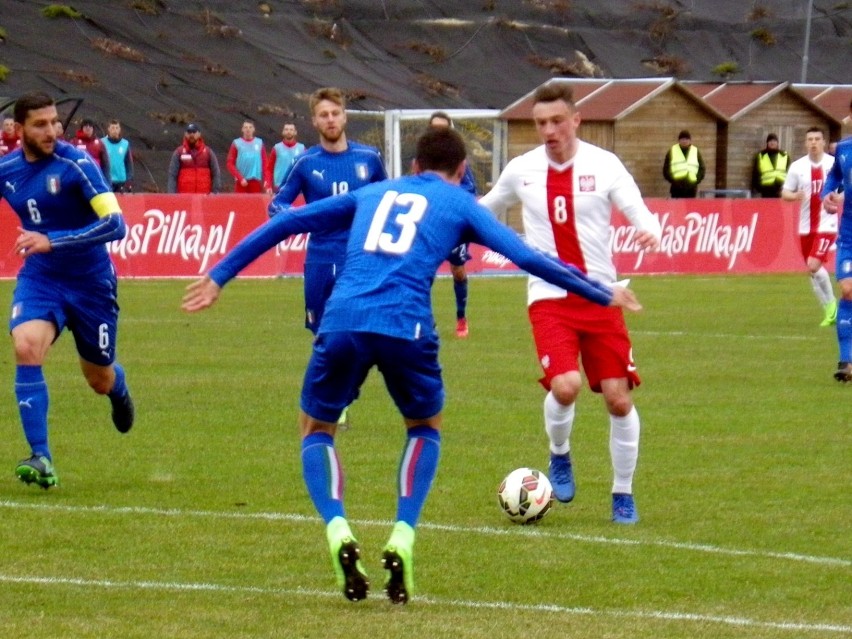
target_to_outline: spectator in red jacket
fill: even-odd
[[[253,121],[246,119],[242,124],[241,137],[234,139],[230,147],[227,158],[227,167],[235,181],[234,192],[239,193],[271,193],[271,185],[266,181],[265,170],[267,163],[267,157],[263,140],[255,135],[255,126]]]
[[[199,193],[203,194],[218,193],[221,187],[221,177],[219,164],[215,153],[206,145],[196,124],[188,124],[182,143],[174,152],[169,165],[167,193]]]
[[[93,120],[87,118],[82,120],[80,129],[77,131],[74,142],[75,146],[80,149],[87,152],[101,169],[102,173],[106,176],[110,176],[110,170],[109,157],[106,149],[99,137],[95,135]],[[109,184],[109,177],[107,181]]]
[[[5,155],[20,147],[21,143],[20,137],[16,135],[14,117],[7,115],[3,117],[3,127],[0,133],[0,157]]]

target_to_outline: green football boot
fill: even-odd
[[[16,467],[16,474],[21,481],[27,484],[34,483],[45,489],[58,485],[58,477],[51,461],[45,456],[32,455],[29,459],[21,460]]]
[[[335,517],[327,526],[326,532],[332,559],[332,563],[338,586],[350,601],[359,601],[366,598],[369,590],[369,582],[360,560],[360,547],[353,535],[346,520],[341,517]]]
[[[413,551],[415,532],[410,525],[399,520],[395,525],[389,540],[384,549],[382,563],[384,569],[388,571],[388,579],[385,585],[385,591],[390,601],[395,604],[406,604],[413,594],[414,586]]]
[[[824,317],[820,324],[820,327],[829,327],[836,324],[838,305],[837,300],[833,300],[824,306]]]

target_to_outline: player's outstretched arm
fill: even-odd
[[[221,287],[212,280],[209,276],[205,275],[204,277],[190,284],[186,288],[186,292],[182,300],[181,308],[188,312],[195,312],[203,310],[211,306],[216,302],[220,295]]]

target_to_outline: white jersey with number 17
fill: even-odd
[[[607,284],[614,283],[617,277],[610,246],[610,228],[613,205],[621,211],[638,231],[650,231],[660,238],[661,230],[659,219],[649,211],[633,178],[618,158],[613,153],[580,140],[577,151],[571,161],[558,166],[547,158],[544,146],[540,146],[510,161],[489,193],[481,198],[480,203],[498,214],[504,214],[509,207],[521,203],[524,230],[527,244],[577,266],[595,280]],[[528,288],[528,304],[538,300],[566,297],[566,292],[531,275]]]
[[[826,178],[834,162],[834,157],[828,154],[823,154],[822,158],[817,163],[812,162],[809,156],[803,156],[790,164],[783,188],[794,193],[801,191],[806,196],[800,201],[798,231],[799,235],[822,234],[830,234],[837,233],[837,215],[828,213],[824,208],[821,198],[821,194]]]

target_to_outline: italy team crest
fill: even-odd
[[[51,175],[47,177],[46,190],[52,195],[56,195],[60,192],[61,188],[60,180],[58,175]]]
[[[368,176],[368,168],[366,164],[362,163],[357,163],[355,166],[356,176],[361,180],[367,180]]]

